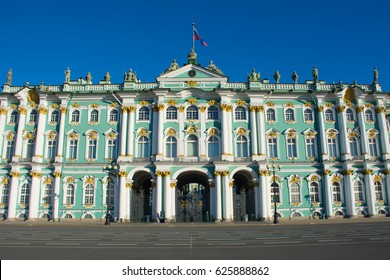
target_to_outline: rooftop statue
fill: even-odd
[[[275,80],[276,83],[279,83],[281,76],[278,71],[277,69],[275,73],[273,76]]]
[[[312,71],[313,80],[316,82],[318,81],[318,69],[316,67],[315,65]]]
[[[179,67],[179,66],[175,59],[174,59],[167,70],[168,71],[173,71],[178,69]]]
[[[297,83],[298,81],[298,77],[299,77],[296,71],[294,71],[291,77],[293,79],[294,83]]]
[[[88,84],[92,84],[92,76],[90,72],[88,72],[86,78],[86,80]]]
[[[111,77],[109,73],[110,72],[106,72],[105,77],[104,75],[104,80],[106,83],[110,83],[111,79]]]
[[[136,75],[136,73],[132,71],[132,70],[131,68],[127,74],[126,72],[124,76],[125,80],[125,81],[134,82],[138,82]]]
[[[373,83],[376,84],[378,83],[379,73],[377,69],[377,67],[374,67],[373,73],[374,75]]]
[[[5,84],[11,85],[12,81],[12,75],[13,77],[12,69],[10,69],[7,74],[7,83]]]
[[[251,74],[248,74],[248,81],[251,82],[256,82],[260,81],[260,72],[258,73],[255,72],[255,68],[254,70],[253,68]]]
[[[65,75],[65,83],[70,83],[70,72],[71,72],[69,67],[68,66],[64,73]]]
[[[222,71],[214,64],[212,60],[211,60],[209,65],[207,66],[207,70],[208,69],[219,74],[223,75]]]

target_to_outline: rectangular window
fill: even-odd
[[[7,159],[11,159],[14,154],[14,141],[10,140],[9,139],[6,143],[6,151],[5,155]]]
[[[277,158],[278,156],[277,143],[277,139],[275,138],[269,138],[268,141],[268,147],[269,157],[273,158]]]
[[[69,141],[69,158],[72,159],[77,159],[78,147],[78,141],[77,139],[73,139]]]
[[[89,139],[88,142],[88,149],[87,158],[90,159],[96,159],[97,151],[97,140],[93,139]]]
[[[297,147],[296,138],[288,138],[287,141],[287,157],[290,158],[296,158],[297,156]]]
[[[109,139],[107,145],[107,158],[114,159],[112,158],[116,158],[117,154],[117,140],[115,139]]]
[[[313,157],[316,158],[316,142],[314,138],[306,138],[306,149],[307,157],[309,158]]]
[[[336,139],[334,138],[328,138],[327,140],[328,144],[328,148],[329,156],[332,157],[336,157],[338,156],[336,143]]]
[[[47,144],[48,145],[48,149],[47,158],[50,159],[54,159],[56,155],[56,141],[54,140],[49,140]]]
[[[290,188],[291,194],[291,203],[300,203],[301,201],[300,191],[300,187],[297,183],[293,183]]]

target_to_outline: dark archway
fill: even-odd
[[[254,184],[251,176],[252,175],[245,171],[240,171],[235,173],[233,177],[234,182],[233,189],[233,213],[234,221],[252,221],[256,220],[255,199]]]
[[[135,173],[133,177],[133,185],[131,190],[130,209],[130,221],[135,222],[148,222],[152,220],[152,202],[153,198],[152,177],[148,172],[144,171],[140,171]]]
[[[177,180],[176,197],[176,222],[206,222],[210,221],[210,190],[209,185],[208,178],[205,173],[197,172],[186,172],[179,175]]]

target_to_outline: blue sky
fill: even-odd
[[[192,32],[191,25],[194,20],[198,31],[209,47],[203,47],[196,41],[197,61],[206,67],[211,59],[228,77],[230,81],[246,81],[247,74],[254,68],[261,73],[262,78],[269,78],[272,82],[275,69],[281,73],[281,83],[290,83],[292,71],[297,70],[300,83],[311,78],[311,70],[315,64],[319,70],[319,78],[329,83],[341,81],[351,83],[356,80],[360,83],[371,83],[373,78],[373,67],[378,66],[379,78],[383,90],[390,91],[390,59],[389,55],[390,1],[382,0],[374,1],[320,1],[262,1],[246,0],[234,1],[176,0],[164,1],[96,0],[41,1],[13,0],[1,4],[0,84],[4,84],[9,67],[13,69],[13,85],[24,85],[26,80],[35,85],[44,80],[46,84],[61,84],[64,80],[64,70],[70,66],[72,80],[91,72],[95,84],[102,79],[106,71],[110,72],[113,83],[122,83],[124,72],[132,68],[142,81],[152,81],[167,68],[174,57],[180,65],[184,64],[192,43]]]

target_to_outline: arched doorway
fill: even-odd
[[[251,175],[247,172],[242,172],[238,171],[240,172],[235,173],[233,177],[234,182],[233,189],[233,213],[234,221],[254,221],[256,218],[255,199],[254,184]]]
[[[210,221],[210,190],[207,175],[199,172],[186,172],[179,175],[177,180],[176,197],[176,222],[205,222]]]
[[[144,171],[139,171],[141,172],[136,172],[133,178],[133,185],[131,190],[130,209],[130,220],[133,222],[148,222],[152,220],[152,202],[153,198],[152,177],[148,172]]]

